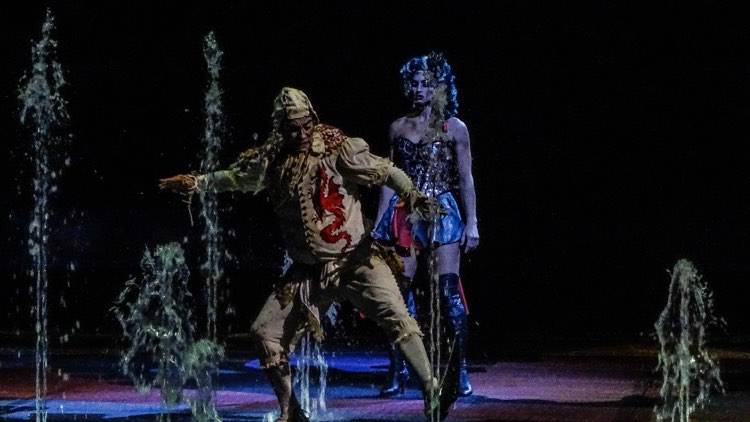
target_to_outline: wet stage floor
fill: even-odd
[[[657,400],[660,374],[655,371],[657,350],[633,346],[619,346],[536,356],[472,362],[471,377],[475,392],[472,396],[460,399],[451,411],[448,421],[650,421]],[[160,412],[169,412],[172,420],[191,420],[187,404],[168,409],[161,408],[158,390],[143,395],[135,392],[130,381],[119,374],[116,354],[70,351],[51,355],[47,406],[49,420],[155,420]],[[388,399],[378,398],[378,388],[386,374],[387,360],[384,353],[326,351],[329,367],[327,393],[327,409],[318,420],[333,421],[423,421],[421,395],[412,384],[403,395]],[[255,360],[240,353],[225,360],[218,378],[217,399],[219,413],[225,421],[263,421],[266,414],[276,409],[275,398]],[[717,351],[728,393],[714,399],[708,408],[696,414],[692,421],[750,421],[750,351]],[[11,420],[28,420],[34,417],[34,378],[33,355],[6,349],[0,356],[0,418]]]

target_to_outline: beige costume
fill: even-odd
[[[408,313],[391,268],[388,254],[372,242],[362,216],[358,190],[359,186],[388,185],[412,207],[423,198],[406,175],[388,160],[371,154],[363,139],[346,137],[339,129],[319,123],[315,112],[305,94],[293,88],[284,88],[274,102],[274,129],[264,145],[244,152],[230,168],[193,178],[193,189],[235,190],[246,192],[268,191],[281,228],[287,251],[295,263],[265,303],[252,327],[260,358],[281,406],[280,421],[307,421],[293,395],[288,359],[301,333],[309,328],[319,340],[322,336],[319,320],[319,311],[335,300],[348,299],[368,317],[376,322],[400,348],[422,381],[427,413],[434,413],[437,408],[437,387],[416,321]],[[310,115],[315,123],[309,145],[291,135],[282,135],[281,125],[304,121]]]
[[[270,163],[263,155],[262,147],[245,152],[229,169],[208,174],[198,179],[203,189],[212,188],[218,191],[237,190],[245,192],[258,192],[264,189],[269,190],[288,253],[295,263],[275,293],[269,297],[252,327],[253,332],[260,343],[261,361],[264,367],[273,366],[286,361],[300,333],[308,327],[321,339],[318,309],[325,309],[332,300],[348,299],[368,317],[380,325],[394,343],[411,334],[422,335],[415,321],[408,313],[384,251],[372,244],[362,216],[358,190],[359,186],[388,185],[398,192],[410,195],[415,190],[407,176],[387,159],[371,154],[364,140],[345,136],[339,129],[318,123],[314,128],[311,148],[305,151],[295,151]]]

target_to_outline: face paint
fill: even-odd
[[[288,120],[282,125],[282,132],[285,138],[299,145],[300,149],[306,149],[311,143],[315,121],[312,116],[307,116],[299,118]]]

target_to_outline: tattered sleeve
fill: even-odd
[[[340,149],[337,160],[337,166],[343,177],[357,184],[369,186],[385,184],[391,172],[393,165],[388,159],[372,154],[369,150],[368,144],[362,138],[349,138],[343,144]]]
[[[342,146],[338,158],[338,166],[343,176],[357,184],[369,186],[376,185],[386,185],[392,189],[401,196],[408,196],[417,192],[410,178],[400,169],[395,166],[390,160],[370,153],[367,143],[360,138],[349,138]]]
[[[234,163],[227,169],[213,172],[200,176],[198,181],[200,190],[212,189],[218,192],[231,191],[251,192],[256,193],[265,188],[265,176],[268,162],[266,160],[257,156],[250,159],[245,158],[241,156],[239,160]],[[244,157],[248,153],[243,153]]]

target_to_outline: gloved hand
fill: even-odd
[[[405,201],[403,205],[407,205],[411,213],[410,217],[429,222],[439,218],[448,213],[441,204],[434,198],[427,197],[416,189],[408,192],[403,196]]]
[[[159,186],[162,190],[166,189],[182,194],[192,194],[198,190],[198,177],[194,175],[184,174],[180,174],[171,177],[165,178],[159,180]]]

